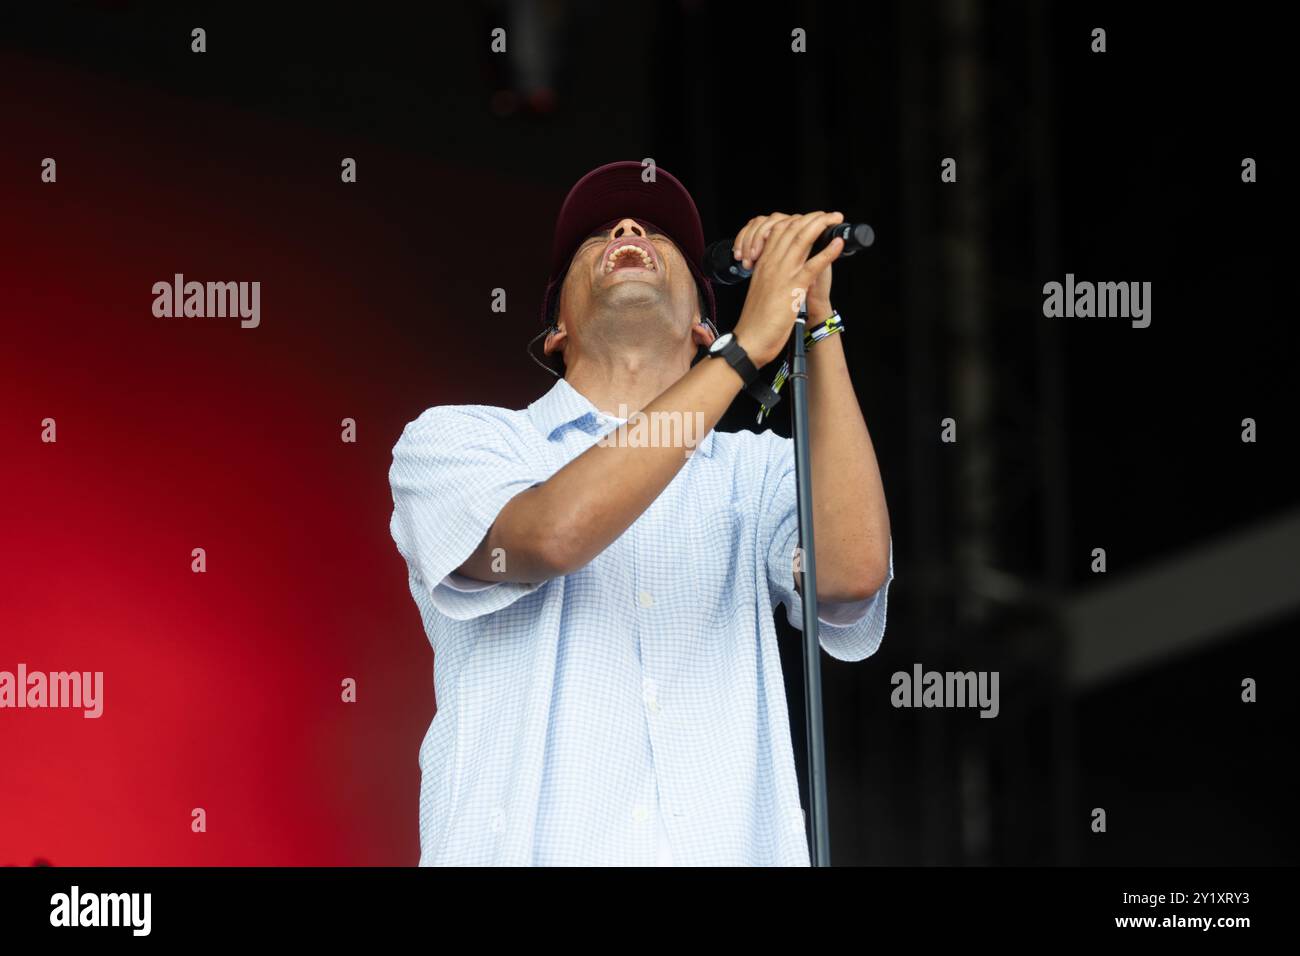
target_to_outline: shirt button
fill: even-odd
[[[492,813],[490,822],[490,826],[493,832],[497,832],[501,829],[503,813],[501,809],[497,808]]]
[[[660,708],[657,699],[657,686],[653,680],[646,677],[643,681],[643,701],[651,713],[657,714]]]
[[[632,818],[637,823],[645,823],[649,818],[650,814],[648,808],[639,804],[632,810]]]
[[[653,604],[653,596],[647,591],[641,591],[638,597],[639,604],[643,608],[650,608]]]

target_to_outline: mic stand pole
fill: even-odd
[[[803,646],[811,825],[811,862],[813,866],[830,866],[825,747],[822,714],[819,635],[807,403],[807,371],[804,336],[807,324],[806,295],[800,298],[799,310],[793,333],[790,381],[792,385],[792,421],[797,493],[803,622]]]

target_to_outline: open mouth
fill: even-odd
[[[658,271],[657,257],[653,248],[647,241],[639,239],[616,240],[607,247],[603,261],[602,274],[607,275],[622,269],[638,269],[650,271]]]

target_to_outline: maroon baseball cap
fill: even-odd
[[[663,168],[653,167],[653,179],[649,182],[649,168],[636,161],[619,161],[602,166],[586,174],[573,186],[563,203],[555,227],[550,276],[542,304],[542,322],[549,324],[557,307],[561,287],[572,258],[580,245],[597,230],[610,227],[622,218],[630,218],[672,240],[682,254],[704,296],[708,319],[716,321],[716,307],[711,283],[701,270],[705,249],[704,235],[697,207],[683,184]]]

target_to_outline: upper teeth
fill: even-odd
[[[616,248],[609,253],[606,264],[606,273],[611,272],[615,267],[617,259],[625,253],[634,253],[640,256],[643,266],[648,269],[655,269],[653,258],[642,247],[631,244],[627,244]]]

